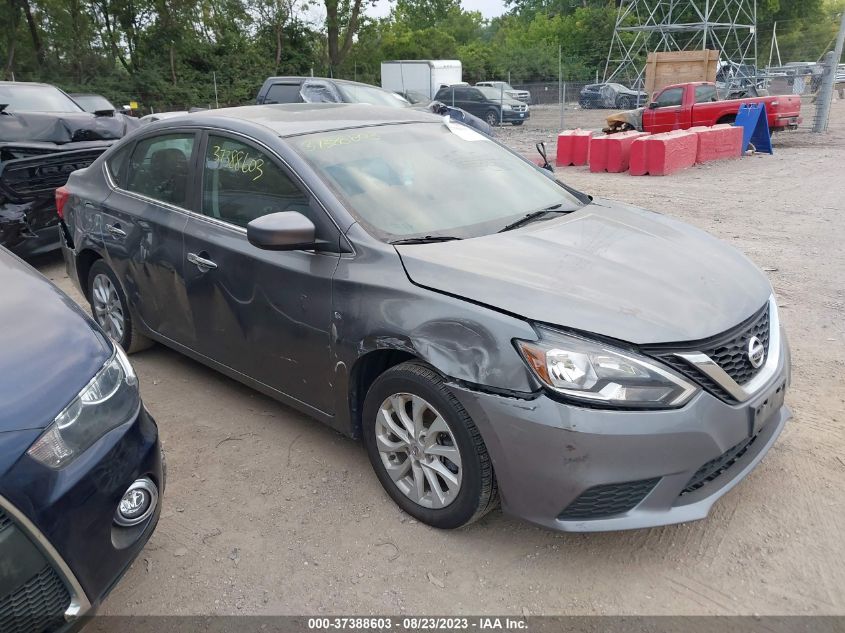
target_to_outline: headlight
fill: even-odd
[[[65,466],[88,448],[106,433],[127,421],[136,415],[140,404],[137,378],[123,350],[115,344],[115,354],[70,404],[58,415],[50,426],[27,451],[31,457],[48,466],[57,469]]]
[[[511,110],[514,108],[509,104],[502,104],[502,109],[505,110]]]
[[[592,403],[634,408],[665,408],[682,406],[698,391],[698,387],[664,365],[635,353],[598,342],[564,334],[544,328],[537,328],[541,339],[535,342],[516,340],[516,345],[533,372],[547,387],[572,398]]]

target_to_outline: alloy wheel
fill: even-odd
[[[92,285],[92,303],[95,317],[98,323],[114,341],[119,342],[123,340],[125,329],[125,320],[122,305],[116,288],[107,275],[98,273],[94,278]]]
[[[398,489],[409,499],[423,507],[434,509],[444,508],[453,502],[460,492],[462,478],[461,455],[452,431],[443,416],[426,400],[416,395],[405,393],[398,393],[387,397],[379,408],[376,424],[376,442],[379,454],[386,471]]]

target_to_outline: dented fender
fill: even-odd
[[[513,344],[515,338],[536,340],[536,331],[527,321],[494,309],[414,285],[405,272],[398,254],[392,246],[382,245],[357,254],[354,258],[341,257],[333,283],[333,322],[331,332],[338,427],[354,435],[349,400],[351,381],[356,364],[373,352],[390,350],[407,353],[431,365],[447,379],[474,388],[530,397],[538,386]],[[361,230],[356,224],[350,231]]]

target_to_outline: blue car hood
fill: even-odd
[[[73,301],[28,265],[5,249],[0,248],[0,286],[2,293],[0,304],[0,414],[0,433],[45,428],[55,417],[85,386],[111,356],[113,350],[112,345],[95,324]]]
[[[637,344],[692,341],[719,334],[743,321],[763,306],[773,290],[764,274],[746,257],[727,244],[691,226],[668,217],[618,203],[598,199],[574,213],[502,233],[458,241],[396,246],[410,279],[418,285],[490,306],[534,321],[581,330]]]

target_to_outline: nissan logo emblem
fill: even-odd
[[[763,343],[755,336],[749,340],[747,348],[747,355],[750,363],[755,369],[760,367],[763,365],[765,358],[765,349]]]

